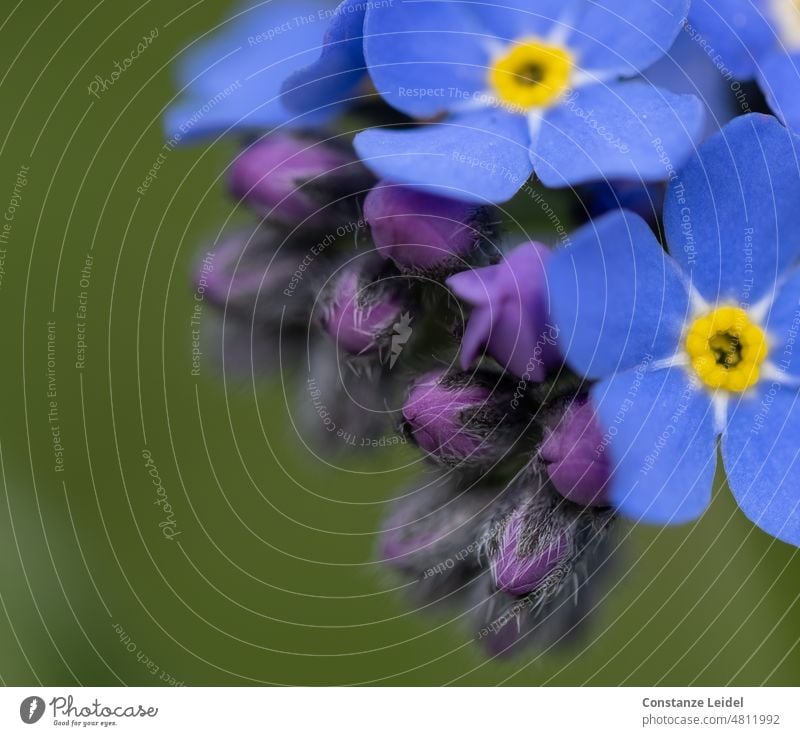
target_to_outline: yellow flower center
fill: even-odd
[[[795,51],[800,50],[800,1],[796,0],[771,0],[770,5],[774,22],[778,33],[783,43],[789,51]]]
[[[767,357],[768,347],[764,331],[750,320],[746,312],[739,307],[725,306],[695,320],[691,325],[686,336],[685,347],[694,369],[701,381],[711,388],[727,390],[733,392],[743,392],[759,381],[760,367]]]
[[[520,40],[506,53],[495,61],[489,72],[489,82],[497,97],[503,102],[524,110],[534,107],[546,106],[553,103],[569,86],[573,65],[572,55],[564,48],[542,43],[534,38]]]

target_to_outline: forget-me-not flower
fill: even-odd
[[[498,4],[464,0],[426,0],[369,5],[365,11],[363,52],[373,85],[389,104],[414,118],[435,123],[402,130],[370,129],[356,136],[355,146],[362,159],[380,175],[391,180],[474,201],[503,201],[511,198],[534,171],[547,186],[565,186],[600,179],[664,180],[670,166],[682,165],[703,131],[703,106],[694,96],[674,94],[633,77],[665,55],[676,37],[688,12],[689,0],[506,0]],[[346,56],[350,64],[359,64],[351,37]],[[330,78],[342,76],[347,64],[331,69]],[[309,90],[321,87],[306,79]],[[344,49],[344,40],[338,39],[337,48]]]
[[[610,453],[612,473],[610,499],[619,510],[635,519],[662,524],[686,522],[699,516],[710,502],[718,438],[729,483],[741,510],[761,528],[781,540],[800,546],[800,268],[798,140],[772,116],[750,114],[736,119],[701,146],[698,153],[671,182],[664,209],[664,226],[670,254],[666,254],[642,218],[621,210],[585,226],[552,260],[549,270],[552,310],[566,361],[583,376],[598,380],[590,393],[604,435],[596,453]]]

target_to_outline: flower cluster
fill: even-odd
[[[232,135],[241,147],[227,171],[229,194],[251,217],[251,226],[224,232],[204,254],[195,274],[215,312],[213,350],[226,372],[281,371],[295,388],[295,427],[315,451],[349,451],[403,442],[416,447],[427,470],[394,504],[381,529],[380,557],[420,600],[468,610],[474,637],[493,655],[561,643],[582,628],[595,606],[616,545],[613,530],[619,518],[665,526],[697,519],[710,503],[718,451],[736,502],[755,526],[782,541],[800,547],[800,345],[800,245],[794,220],[800,200],[799,85],[800,4],[786,0],[513,0],[497,4],[461,0],[298,2],[278,0],[243,10],[212,37],[193,46],[180,66],[181,98],[167,112],[167,133],[176,143]],[[740,81],[756,78],[767,98],[750,89],[744,106]]]

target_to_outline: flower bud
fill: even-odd
[[[270,233],[259,230],[254,233],[250,231],[235,231],[227,234],[212,248],[203,254],[195,270],[194,279],[196,296],[222,310],[232,319],[238,319],[248,325],[252,322],[278,324],[285,306],[283,317],[285,325],[297,320],[305,322],[310,311],[310,301],[307,294],[292,294],[296,298],[288,299],[285,294],[303,258],[287,248],[276,249]]]
[[[231,193],[242,199],[259,214],[287,225],[299,224],[317,217],[331,206],[339,213],[342,209],[340,200],[367,188],[373,180],[365,168],[352,156],[338,148],[289,135],[274,134],[244,150],[231,165],[229,179]]]
[[[480,492],[462,493],[452,472],[417,484],[394,502],[391,512],[384,522],[380,545],[381,558],[394,568],[422,575],[429,563],[439,575],[455,568],[456,563],[468,559],[478,568],[476,537],[481,514],[486,505],[486,497]],[[457,555],[459,559],[448,560]]]
[[[603,433],[596,419],[594,406],[586,396],[577,398],[569,404],[555,424],[547,430],[539,454],[545,465],[552,484],[563,497],[577,504],[600,506],[608,505],[607,493],[611,472],[610,459],[605,450]]]
[[[371,279],[375,270],[356,262],[348,265],[333,279],[322,319],[323,326],[335,341],[340,349],[353,355],[371,355],[384,351],[393,367],[394,363],[411,334],[411,315],[405,308],[405,303],[397,281]]]
[[[551,574],[555,573],[570,554],[570,539],[567,530],[554,529],[552,535],[542,534],[539,538],[526,543],[525,534],[525,520],[522,511],[516,511],[508,521],[503,532],[500,545],[496,555],[491,558],[491,570],[494,583],[497,589],[516,596],[527,595],[541,586]]]
[[[273,376],[281,370],[281,363],[298,362],[303,359],[305,344],[302,333],[295,329],[279,331],[279,323],[257,323],[241,319],[229,312],[224,314],[209,310],[203,314],[199,338],[201,354],[197,363],[199,367],[208,355],[214,371],[234,383],[253,381]]]
[[[397,431],[394,412],[388,407],[397,405],[401,400],[399,388],[388,372],[354,369],[342,365],[342,360],[331,340],[316,331],[304,335],[304,353],[302,360],[288,366],[296,380],[295,397],[291,403],[292,423],[305,446],[313,449],[315,453],[338,458],[360,452],[373,452],[380,447],[395,447],[403,443],[405,438]]]
[[[463,596],[476,586],[483,588],[485,569],[481,561],[482,544],[481,533],[496,510],[500,488],[482,483],[463,484],[463,477],[448,470],[441,475],[433,477],[426,476],[404,492],[393,504],[382,526],[378,556],[392,570],[415,582],[408,590],[416,599],[428,602],[453,601],[455,596]]]
[[[477,258],[484,259],[481,246],[490,235],[490,225],[493,209],[439,196],[382,181],[370,191],[364,202],[364,218],[369,226],[375,247],[382,257],[392,260],[402,272],[412,274],[422,273],[431,275],[446,274],[468,267]]]
[[[412,386],[402,410],[406,430],[417,444],[430,458],[447,465],[478,465],[500,458],[509,453],[524,429],[520,416],[511,412],[512,396],[504,384],[486,374],[451,373],[444,371],[434,371],[419,378]]]
[[[564,499],[530,467],[509,484],[505,492],[513,504],[512,508],[495,517],[485,535],[484,555],[488,557],[491,574],[491,590],[483,593],[484,602],[478,599],[476,612],[480,642],[494,655],[511,653],[527,645],[547,647],[562,643],[586,621],[610,562],[613,549],[610,532],[614,517],[610,510],[581,507]]]
[[[556,344],[556,329],[549,321],[546,267],[551,255],[549,248],[531,241],[514,249],[498,264],[459,273],[447,278],[447,284],[458,297],[473,307],[462,341],[461,368],[466,371],[485,350],[506,369],[520,378],[539,382],[545,378],[547,371],[561,363]]]

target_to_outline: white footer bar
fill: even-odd
[[[555,736],[649,733],[784,734],[800,735],[800,688],[413,688],[13,688],[0,689],[0,734],[72,733],[217,734],[244,736],[248,734],[374,736],[484,735],[496,733]]]

